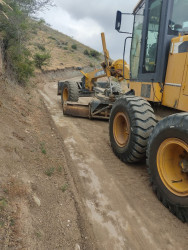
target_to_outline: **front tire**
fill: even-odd
[[[125,96],[125,97],[118,99],[114,104],[111,111],[109,125],[109,132],[111,145],[113,150],[117,157],[121,159],[124,163],[131,163],[138,162],[144,159],[146,155],[146,149],[148,140],[151,133],[156,123],[154,112],[149,103],[145,100],[139,97],[131,96]]]
[[[61,96],[61,100],[62,106],[64,102],[68,101],[77,102],[79,98],[79,91],[78,86],[76,82],[69,82],[67,81],[63,83]]]
[[[158,198],[163,204],[166,207],[176,216],[183,222],[188,222],[188,113],[184,113],[180,114],[176,114],[168,117],[159,122],[155,128],[150,138],[148,143],[147,156],[147,164],[149,168],[149,172],[151,177],[151,182],[153,189],[156,194]]]

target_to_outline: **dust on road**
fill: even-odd
[[[102,250],[118,249],[186,249],[188,243],[187,224],[183,224],[166,209],[156,198],[151,189],[145,164],[141,165],[127,165],[121,162],[113,153],[110,146],[108,132],[108,122],[94,120],[90,120],[63,116],[60,98],[56,96],[57,90],[57,82],[46,83],[40,92],[63,139],[67,152],[66,156],[70,164],[71,171],[77,187],[80,197],[85,205],[86,211],[97,241],[98,248]]]

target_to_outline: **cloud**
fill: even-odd
[[[115,59],[122,58],[123,49],[123,45],[125,36],[122,34],[120,34],[114,29],[115,25],[116,11],[120,10],[123,12],[132,12],[133,9],[138,1],[139,0],[134,0],[127,2],[124,0],[108,1],[110,0],[97,0],[93,1],[83,0],[55,0],[56,7],[51,8],[44,13],[40,13],[41,18],[42,17],[54,28],[65,34],[69,35],[82,43],[87,45],[97,50],[102,52],[102,46],[100,33],[105,32],[106,36],[106,40],[108,49],[112,58]],[[127,31],[132,31],[132,18],[129,16],[127,16],[124,21]],[[126,58],[128,59],[129,52],[129,48],[127,46],[127,54]]]

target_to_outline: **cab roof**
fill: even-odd
[[[133,11],[133,13],[135,13],[140,5],[142,4],[140,3],[142,3],[146,0],[140,0],[135,7]]]

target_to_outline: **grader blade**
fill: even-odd
[[[98,100],[93,100],[87,104],[83,104],[76,102],[65,102],[63,105],[63,114],[66,115],[77,117],[87,118],[92,119],[97,119],[108,120],[110,115],[111,107],[112,109],[112,104],[110,104],[107,102],[102,102]]]
[[[77,117],[90,118],[90,109],[88,104],[79,104],[75,102],[67,102],[63,104],[63,114],[66,115]]]

